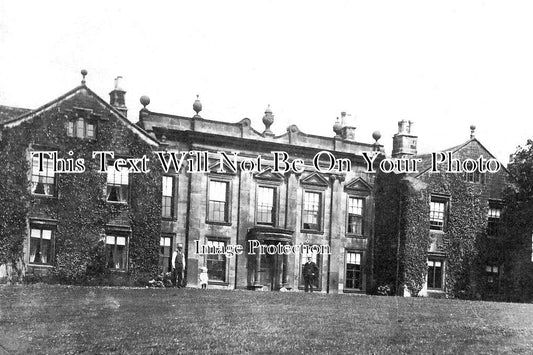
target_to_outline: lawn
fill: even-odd
[[[533,304],[519,304],[463,301],[456,300],[319,294],[183,289],[139,289],[35,285],[31,286],[0,286],[0,353],[191,353],[463,353],[533,353]]]

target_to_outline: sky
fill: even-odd
[[[333,137],[332,126],[342,111],[350,113],[356,127],[356,140],[373,144],[372,131],[379,130],[382,135],[380,142],[390,155],[393,134],[397,132],[397,122],[402,119],[414,121],[412,134],[418,135],[418,150],[422,153],[437,151],[462,143],[469,138],[471,124],[477,125],[476,136],[502,163],[507,163],[509,155],[533,136],[533,1],[309,1],[127,1],[44,1],[0,0],[0,105],[37,108],[80,84],[80,69],[88,70],[87,85],[107,101],[116,76],[122,75],[130,120],[137,122],[141,94],[150,96],[149,110],[185,116],[193,116],[192,105],[198,93],[203,106],[202,117],[235,123],[248,116],[256,130],[263,132],[262,116],[269,103],[275,116],[272,132],[283,135],[289,125],[296,124],[303,133]]]

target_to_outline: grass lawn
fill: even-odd
[[[521,304],[478,302],[438,299],[266,292],[183,289],[139,289],[35,285],[31,286],[0,286],[0,353],[190,353],[427,353],[533,353],[533,304]]]

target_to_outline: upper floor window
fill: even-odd
[[[257,196],[256,219],[257,224],[275,225],[275,187],[258,186]]]
[[[174,218],[174,177],[170,176],[163,176],[162,179],[162,218]]]
[[[488,214],[487,219],[488,217],[487,228],[487,234],[490,236],[494,236],[497,234],[499,222],[500,221],[501,209],[500,207],[489,204]]]
[[[208,200],[208,220],[212,222],[229,222],[229,182],[225,181],[211,180],[209,181]]]
[[[480,172],[476,170],[476,171],[470,173],[466,173],[465,178],[466,181],[469,182],[477,183],[481,184],[485,184],[486,178],[486,177],[485,173],[480,173]]]
[[[53,159],[49,159],[47,155],[43,153],[42,166],[40,166],[40,160],[38,156],[33,156],[32,161],[31,191],[34,194],[51,196],[55,196],[55,175],[53,163]]]
[[[128,249],[127,236],[119,235],[106,235],[106,264],[109,269],[126,270],[127,268]]]
[[[33,264],[40,264],[49,265],[52,263],[53,235],[53,231],[50,227],[32,226],[30,230],[30,255],[29,262]]]
[[[69,137],[86,138],[90,139],[95,138],[95,129],[96,127],[94,123],[82,117],[79,117],[75,120],[71,120],[67,122],[67,134]]]
[[[114,202],[118,202],[127,203],[128,199],[129,176],[127,168],[121,168],[117,171],[113,165],[108,165],[107,172],[107,201]]]
[[[446,199],[434,197],[431,197],[430,206],[430,229],[435,230],[444,230],[447,214],[447,205],[448,201]]]
[[[303,230],[321,230],[322,204],[322,193],[318,192],[310,191],[304,191],[303,210],[302,216]]]
[[[348,218],[347,233],[352,234],[359,235],[363,235],[363,221],[364,203],[364,199],[352,197],[348,197]]]

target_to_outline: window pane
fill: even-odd
[[[173,177],[167,176],[163,176],[162,185],[162,217],[170,218],[173,217]]]
[[[163,196],[171,196],[173,195],[172,190],[173,192],[173,177],[167,176],[163,176]]]
[[[444,225],[445,212],[446,206],[445,202],[437,201],[431,201],[430,204],[430,228],[433,229],[442,230]]]
[[[30,230],[30,262],[35,263],[50,264],[52,255],[52,230],[48,229],[32,228]]]
[[[209,196],[209,200],[214,201],[221,201],[225,202],[226,200],[226,193],[227,183],[225,182],[214,181],[210,181]]]
[[[77,121],[76,124],[76,136],[80,138],[81,138],[85,137],[84,130],[84,119],[80,117]]]
[[[120,167],[118,171],[117,171],[112,164],[109,164],[107,171],[107,200],[110,201],[123,202],[127,202],[128,198],[128,191],[129,177],[128,168],[124,167]]]
[[[87,137],[90,138],[94,138],[94,125],[89,123],[86,125],[87,131]]]
[[[348,220],[347,233],[359,235],[363,235],[363,208],[364,202],[362,198],[349,197],[348,204]]]
[[[346,288],[351,289],[360,289],[361,287],[362,274],[361,263],[361,253],[347,252],[346,257]]]
[[[208,215],[208,219],[211,221],[221,222],[225,222],[228,220],[227,215],[227,192],[228,182],[213,181],[209,181],[209,192]]]
[[[74,123],[73,121],[69,121],[68,123],[67,121],[67,134],[69,137],[73,137],[74,135]]]
[[[428,288],[432,288],[441,289],[442,287],[442,274],[443,270],[442,265],[442,261],[434,260],[428,260],[428,267],[427,284]]]
[[[320,229],[320,215],[321,195],[320,193],[305,191],[304,194],[304,198],[303,221],[303,229]]]
[[[210,253],[207,257],[206,264],[207,264],[209,280],[216,281],[226,282],[226,258],[225,254],[218,254],[214,255]],[[225,241],[209,240],[207,242],[208,246],[217,248],[221,248],[225,247]]]
[[[42,231],[42,238],[47,240],[51,240],[51,235],[52,231],[50,230],[45,229],[43,230]]]
[[[127,237],[121,236],[106,236],[106,253],[107,267],[114,269],[126,269],[127,265]]]
[[[31,179],[32,183],[31,186],[33,194],[53,195],[55,191],[55,175],[54,171],[53,160],[48,158],[47,155],[43,155],[43,160],[42,171],[39,171],[39,158],[34,156],[32,159],[32,175]]]
[[[274,188],[266,187],[258,187],[257,204],[257,211],[256,209],[258,223],[271,224],[274,222],[273,214],[274,212],[274,198],[275,192]]]

